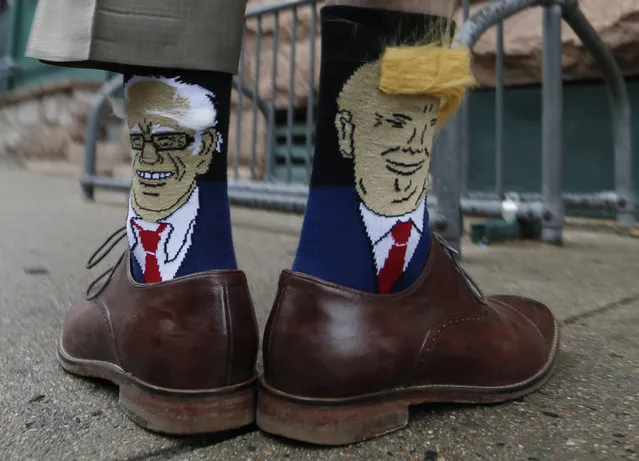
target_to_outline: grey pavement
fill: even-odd
[[[617,235],[574,230],[567,232],[565,248],[556,248],[537,243],[521,243],[483,248],[464,242],[465,265],[485,290],[531,295],[549,304],[563,323],[561,356],[556,374],[541,391],[511,403],[487,406],[429,405],[413,409],[409,428],[374,440],[342,448],[316,448],[266,436],[253,428],[227,434],[194,438],[171,438],[152,434],[136,426],[119,411],[115,386],[70,376],[58,367],[53,354],[64,315],[73,299],[82,293],[92,276],[83,269],[86,259],[110,232],[123,224],[125,196],[113,193],[98,193],[96,204],[82,202],[76,181],[0,166],[0,461],[29,460],[253,460],[550,460],[604,460],[639,459],[639,240]],[[265,322],[275,291],[279,270],[289,267],[294,257],[301,217],[235,208],[233,214],[235,245],[241,267],[247,272],[262,327]]]

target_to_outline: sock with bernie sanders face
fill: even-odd
[[[217,269],[233,269],[237,267],[232,240],[227,187],[227,163],[226,158],[232,78],[230,74],[216,72],[164,70],[155,69],[151,71],[125,75],[125,101],[122,115],[126,118],[129,130],[133,163],[133,177],[126,227],[132,258],[132,273],[135,280],[142,283],[155,283],[198,272]]]
[[[441,39],[450,35],[446,19],[426,15],[344,6],[329,6],[322,9],[322,60],[316,148],[309,198],[300,241],[293,269],[354,289],[383,294],[400,291],[411,285],[421,273],[428,257],[430,238],[426,197],[431,150],[436,131],[458,106],[466,86],[473,83],[469,68],[469,51],[438,44],[414,46],[428,36]]]

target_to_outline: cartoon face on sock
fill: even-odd
[[[212,100],[204,89],[196,85],[187,85],[173,79],[166,79],[141,77],[130,80],[126,87],[126,112],[129,129],[133,162],[133,178],[131,198],[132,207],[139,216],[147,221],[156,222],[169,216],[186,203],[196,186],[196,178],[209,170],[213,155],[219,148],[218,134],[214,128],[216,112]]]
[[[360,199],[371,211],[384,216],[400,216],[413,211],[421,204],[426,192],[431,150],[436,129],[439,100],[428,95],[388,95],[379,91],[380,62],[376,61],[361,66],[345,84],[338,99],[338,113],[336,117],[336,125],[340,150],[343,156],[354,160],[355,185]]]

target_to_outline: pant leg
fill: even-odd
[[[39,0],[27,49],[27,56],[58,65],[93,68],[116,68],[123,65],[218,71],[236,73],[242,39],[246,0]]]

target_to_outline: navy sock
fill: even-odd
[[[126,226],[132,257],[132,273],[136,281],[149,283],[165,281],[193,273],[216,269],[233,269],[237,267],[232,240],[227,185],[227,144],[232,76],[226,73],[159,69],[148,70],[134,69],[131,74],[125,74],[125,89],[126,99],[124,111],[129,129],[133,162],[133,180]]]
[[[410,286],[420,274],[428,257],[430,242],[426,196],[430,155],[440,101],[427,96],[387,95],[378,90],[381,57],[386,46],[416,43],[442,27],[442,18],[416,14],[343,6],[329,6],[322,9],[322,56],[317,128],[317,142],[309,198],[300,241],[293,269],[342,285],[367,292],[382,293],[397,292]]]

